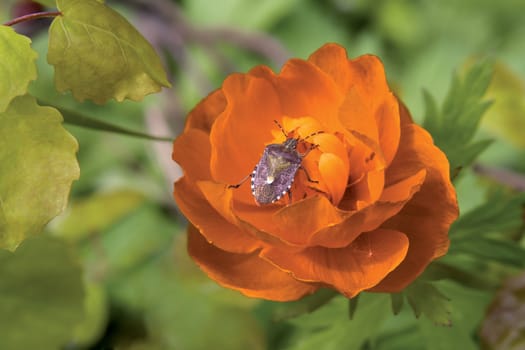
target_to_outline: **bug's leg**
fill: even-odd
[[[310,153],[313,150],[319,147],[319,145],[317,144],[311,144],[311,145],[308,150],[305,151],[307,152],[301,153],[298,154],[303,158],[307,156],[309,152]],[[321,133],[320,131],[319,133]]]
[[[228,185],[228,188],[239,188],[246,180],[252,176],[252,174],[250,174],[248,175],[242,179],[239,183],[232,185]]]
[[[308,181],[312,183],[319,183],[319,181],[315,180],[312,179],[306,170],[303,166],[300,166],[299,169],[303,170],[306,176]]]

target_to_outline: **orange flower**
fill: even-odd
[[[173,159],[181,165],[185,174],[175,185],[174,196],[181,210],[191,222],[188,233],[189,254],[208,275],[222,285],[237,290],[249,296],[280,301],[295,300],[322,287],[331,287],[350,298],[362,291],[395,292],[402,290],[421,273],[432,260],[445,254],[449,246],[448,229],[458,214],[455,191],[449,180],[449,165],[445,155],[435,146],[428,132],[413,123],[409,113],[391,92],[387,84],[382,64],[377,57],[368,55],[350,61],[344,49],[336,44],[327,44],[311,55],[308,60],[293,59],[287,62],[277,76],[266,66],[258,66],[246,74],[232,74],[224,81],[223,86],[204,99],[189,115],[184,132],[174,142]],[[286,138],[274,121],[279,122],[290,137],[299,138],[297,152],[308,153],[302,160],[302,169],[296,172],[290,194],[271,204],[257,205],[248,180],[236,189],[229,186],[238,183],[253,171],[268,144],[282,144]]]

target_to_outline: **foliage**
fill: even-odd
[[[219,349],[479,349],[480,337],[495,336],[520,325],[497,321],[503,314],[501,301],[511,299],[514,311],[524,307],[513,278],[497,293],[503,282],[525,269],[524,209],[525,169],[523,143],[525,24],[521,19],[525,8],[520,0],[412,1],[266,1],[254,5],[249,1],[147,1],[107,2],[95,0],[40,0],[46,11],[62,11],[58,17],[0,27],[0,267],[0,348],[12,349],[199,349],[213,347]],[[371,52],[382,59],[390,85],[449,158],[458,196],[462,216],[451,226],[449,254],[430,265],[415,283],[396,294],[363,293],[350,300],[324,289],[298,302],[276,303],[246,298],[224,289],[205,277],[186,256],[185,222],[173,205],[171,183],[179,171],[170,166],[171,145],[152,135],[172,136],[183,130],[184,116],[201,98],[220,86],[226,74],[266,62],[277,70],[289,55],[304,58],[327,41],[344,45],[352,57]],[[0,21],[8,21],[21,0],[0,1]],[[494,320],[503,330],[486,335]],[[145,96],[170,86],[174,87],[154,97]]]

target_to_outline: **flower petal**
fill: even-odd
[[[245,74],[233,74],[226,79],[222,89],[227,101],[226,109],[216,120],[210,133],[211,151],[211,169],[212,177],[215,181],[228,184],[235,184],[251,173],[260,158],[267,143],[272,140],[271,130],[275,127],[274,120],[279,119],[282,115],[279,104],[279,100],[272,86],[268,81]]]
[[[213,124],[217,118],[224,110],[226,106],[226,100],[222,90],[219,89],[212,92],[197,105],[189,114],[186,121],[185,130],[188,130],[194,128],[202,130],[209,134]]]
[[[206,241],[202,235],[191,225],[188,231],[188,250],[190,255],[200,267],[204,271],[213,279],[223,286],[237,290],[248,296],[279,301],[287,301],[296,300],[319,289],[318,285],[301,282],[296,280],[288,273],[281,270],[264,260],[258,257],[256,253],[250,254],[232,254],[219,249]]]
[[[332,153],[324,153],[320,156],[319,163],[319,170],[322,180],[327,187],[330,195],[331,202],[337,205],[342,198],[346,188],[348,180],[348,173],[349,169],[348,162],[345,163],[341,158]]]
[[[234,253],[250,253],[260,248],[262,244],[257,240],[223,218],[208,202],[199,191],[194,183],[188,181],[188,177],[184,177],[175,184],[174,196],[179,207],[189,221],[195,225],[201,233],[209,242],[213,242],[216,246],[224,250]]]
[[[307,61],[296,59],[290,59],[283,67],[279,75],[275,75],[272,71],[263,66],[259,66],[251,70],[249,74],[263,78],[272,83],[279,97],[283,114],[293,118],[297,117],[310,116],[320,121],[325,132],[332,132],[342,130],[342,126],[338,119],[338,110],[343,100],[344,96],[332,79],[331,79],[315,65]]]
[[[316,245],[329,248],[341,248],[347,246],[352,242],[363,232],[371,231],[376,229],[382,225],[384,221],[397,214],[403,207],[419,190],[424,181],[426,173],[426,169],[421,169],[414,174],[400,181],[385,188],[382,196],[379,201],[372,205],[353,213],[337,224],[325,227],[308,237],[307,245],[312,246]]]
[[[273,223],[272,216],[276,209],[276,206],[268,206],[260,207],[253,204],[248,204],[234,201],[233,190],[226,185],[210,181],[199,181],[196,185],[201,191],[208,203],[226,220],[237,227],[257,241],[259,247],[263,246],[265,243],[288,248],[293,248],[278,235],[267,232],[276,232],[276,227]],[[220,241],[216,241],[216,245],[224,250],[233,251],[231,249],[224,247]]]
[[[445,254],[449,244],[448,233],[451,223],[458,217],[458,209],[455,191],[449,179],[449,164],[445,155],[433,143],[431,136],[422,128],[414,124],[405,124],[402,128],[401,142],[397,155],[387,173],[387,178],[393,178],[403,176],[405,169],[423,165],[427,170],[427,176],[420,190],[403,208],[400,212],[381,226],[385,228],[395,228],[403,231],[407,236],[410,242],[410,248],[406,258],[401,265],[382,281],[373,291],[395,292],[403,289],[421,273],[432,260]]]
[[[325,45],[312,54],[308,60],[317,66],[335,82],[341,91],[348,93],[341,108],[340,114],[343,120],[351,121],[352,125],[346,124],[348,128],[369,136],[377,142],[382,149],[387,165],[392,161],[398,146],[400,133],[399,124],[399,114],[397,100],[390,92],[382,63],[376,56],[368,55],[362,56],[354,60],[349,60],[345,48],[336,44],[330,43]],[[370,114],[370,119],[364,116]],[[362,99],[366,95],[369,99]],[[361,90],[362,86],[366,90]]]
[[[345,48],[337,44],[329,43],[323,46],[312,54],[308,59],[308,61],[319,67],[322,71],[331,77],[337,85],[341,91],[346,91],[351,81],[351,73],[348,66],[349,62],[347,53]]]
[[[276,211],[272,218],[279,236],[285,241],[293,245],[306,246],[309,244],[309,237],[316,232],[327,226],[332,226],[341,222],[346,214],[346,213],[339,210],[324,196],[320,195],[315,195]]]
[[[363,234],[348,247],[337,249],[330,249],[319,247],[308,248],[291,256],[288,252],[272,248],[264,248],[260,256],[274,264],[282,270],[291,272],[296,279],[307,282],[317,282],[329,285],[348,297],[352,297],[364,290],[371,288],[379,282],[391,271],[399,265],[406,255],[408,248],[408,238],[400,231],[379,229],[368,233]]]
[[[175,139],[173,147],[172,159],[178,163],[184,171],[185,175],[193,180],[208,179],[211,177],[209,165],[210,155],[210,145],[208,133],[200,129],[189,129]]]

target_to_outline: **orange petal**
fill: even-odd
[[[403,207],[419,190],[424,181],[426,173],[425,169],[421,169],[414,174],[386,188],[380,200],[374,204],[352,214],[347,216],[344,220],[337,224],[325,227],[311,235],[308,239],[308,245],[311,246],[315,245],[332,248],[341,248],[347,246],[363,232],[371,231],[381,226],[384,222],[398,213]]]
[[[397,100],[390,91],[387,83],[383,65],[377,57],[370,55],[363,55],[354,60],[350,60],[348,66],[351,82],[347,89],[345,98],[340,111],[340,120],[348,130],[353,130],[367,136],[376,142],[380,147],[387,165],[391,162],[397,150],[400,132],[400,120]]]
[[[175,139],[173,149],[172,157],[184,170],[185,175],[192,179],[193,181],[203,179],[210,179],[211,175],[209,166],[210,154],[210,148],[209,135],[204,131],[200,129],[189,129]]]
[[[319,170],[323,183],[327,186],[332,203],[336,205],[339,203],[346,189],[348,179],[349,167],[348,162],[344,162],[341,158],[332,153],[324,153],[320,155],[319,164]]]
[[[445,254],[449,245],[448,232],[451,224],[458,217],[458,209],[455,191],[449,179],[449,163],[442,151],[433,144],[431,136],[423,129],[414,124],[405,124],[402,129],[401,141],[398,153],[391,166],[388,170],[387,178],[393,178],[404,172],[406,168],[414,167],[417,162],[427,168],[427,176],[420,190],[404,207],[398,214],[384,223],[381,227],[401,230],[406,234],[410,242],[410,248],[406,258],[401,265],[388,276],[373,291],[395,292],[403,289],[419,275],[431,261]]]
[[[375,115],[376,122],[378,126],[379,138],[379,142],[387,167],[391,163],[397,151],[400,140],[400,123],[399,108],[397,100],[393,94],[390,93],[386,94],[384,102],[380,106]]]
[[[224,82],[222,89],[227,101],[226,109],[216,120],[211,131],[210,140],[212,149],[211,154],[211,171],[213,179],[218,182],[229,184],[235,184],[251,173],[259,160],[267,143],[272,139],[271,129],[275,128],[274,120],[280,119],[281,115],[279,100],[272,86],[268,81],[245,74],[232,74]]]
[[[312,63],[303,60],[295,59],[290,59],[283,67],[279,75],[276,75],[264,66],[260,66],[251,70],[249,74],[263,78],[272,83],[279,97],[283,114],[293,118],[298,117],[310,116],[320,121],[325,132],[331,132],[342,130],[342,126],[338,119],[338,111],[344,96],[332,79]]]
[[[197,227],[200,232],[209,241],[224,250],[236,253],[250,253],[261,247],[261,243],[240,229],[223,218],[208,202],[197,189],[195,183],[190,182],[184,177],[175,184],[174,196],[179,208],[190,222]]]
[[[278,232],[278,236],[292,245],[307,246],[310,236],[322,228],[340,223],[346,214],[338,209],[324,196],[320,195],[316,195],[282,208],[273,215],[272,219]]]
[[[339,45],[332,43],[328,43],[323,46],[312,54],[308,59],[308,61],[319,67],[322,71],[331,77],[337,85],[341,91],[346,91],[351,81],[351,73],[348,66],[349,62],[346,49]]]
[[[188,250],[190,255],[200,267],[204,271],[213,279],[220,284],[226,287],[237,290],[248,296],[278,301],[290,301],[298,299],[317,290],[320,286],[298,281],[289,274],[275,267],[266,261],[258,257],[256,253],[250,254],[232,254],[219,249],[207,241],[194,227],[190,226],[188,233]]]
[[[291,272],[296,279],[307,282],[317,282],[329,285],[348,297],[352,297],[360,292],[376,285],[390,272],[398,266],[405,257],[408,249],[408,238],[400,231],[379,229],[362,235],[347,248],[331,249],[319,247],[308,248],[299,253],[291,254],[287,251],[270,248],[264,248],[260,256],[271,262],[284,271]]]
[[[279,236],[272,218],[274,212],[279,208],[275,205],[269,205],[261,207],[252,204],[248,205],[244,203],[234,202],[232,192],[236,190],[233,190],[226,185],[209,181],[199,181],[196,185],[201,191],[208,203],[226,220],[237,227],[257,241],[258,246],[262,247],[265,243],[288,248],[293,248]],[[217,241],[216,245],[220,247],[224,250],[232,251],[233,250],[221,247],[222,241]]]
[[[219,89],[211,93],[198,104],[189,114],[186,121],[185,131],[194,128],[202,130],[209,134],[213,124],[217,118],[224,110],[226,106],[226,100],[222,91]]]

